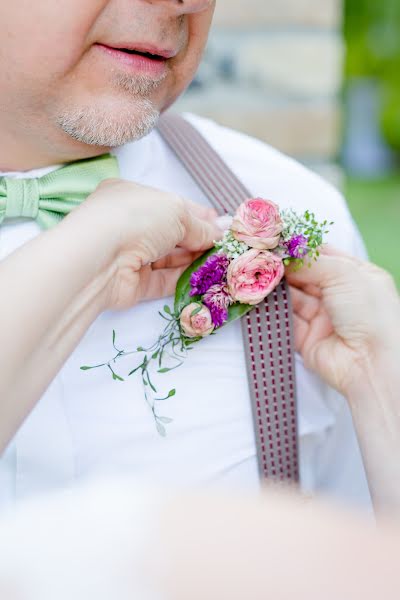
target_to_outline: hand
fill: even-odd
[[[90,230],[96,230],[113,257],[111,279],[107,287],[106,308],[122,308],[131,306],[142,300],[167,296],[173,294],[178,279],[184,270],[204,251],[213,246],[213,241],[222,235],[215,222],[217,215],[214,209],[200,206],[174,195],[159,191],[155,189],[120,180],[107,180],[101,184],[82,206],[73,213],[75,219],[90,220]]]
[[[400,306],[399,297],[392,279],[385,271],[371,264],[342,254],[331,248],[326,248],[316,263],[310,268],[305,267],[295,272],[288,270],[287,277],[292,289],[296,348],[301,354],[307,367],[315,371],[329,384],[347,396],[351,383],[364,376],[366,366],[377,360],[381,360],[383,356],[396,356],[400,341]]]

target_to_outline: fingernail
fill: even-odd
[[[216,224],[221,231],[224,231],[229,229],[232,223],[233,217],[229,215],[225,215],[218,217],[215,221]]]

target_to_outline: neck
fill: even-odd
[[[26,135],[19,137],[14,134],[7,134],[7,132],[0,129],[1,142],[0,147],[0,171],[27,171],[57,164],[62,164],[97,156],[108,152],[110,148],[87,145],[74,140],[62,132],[59,136],[59,139],[49,140],[44,133],[41,137],[35,136],[33,140],[32,136]]]

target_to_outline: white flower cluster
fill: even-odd
[[[227,230],[224,234],[222,240],[214,242],[215,247],[225,254],[228,258],[232,260],[237,258],[249,250],[249,246],[243,242],[236,240],[230,230]]]
[[[302,224],[296,212],[292,209],[281,210],[281,216],[284,226],[281,236],[283,241],[286,242],[293,238],[293,237],[301,232],[302,228]]]

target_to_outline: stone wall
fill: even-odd
[[[188,110],[213,118],[219,122],[260,138],[334,179],[337,173],[332,166],[339,149],[341,115],[339,98],[342,76],[343,46],[341,32],[342,0],[217,0],[217,9],[207,51],[196,80],[179,103],[180,110]]]

